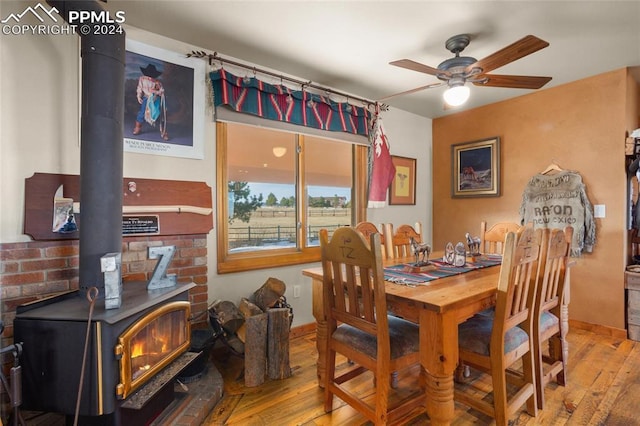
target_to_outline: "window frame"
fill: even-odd
[[[307,236],[306,215],[308,201],[304,195],[306,186],[305,177],[304,146],[304,133],[298,132],[296,137],[298,146],[296,181],[296,217],[300,231],[297,238],[296,247],[290,248],[264,250],[236,253],[228,253],[228,239],[229,223],[227,219],[228,215],[227,154],[227,123],[219,120],[216,124],[216,189],[217,211],[216,217],[217,229],[217,272],[221,274],[309,263],[320,261],[320,250],[319,246],[311,247],[306,247]],[[352,225],[366,219],[366,207],[368,175],[368,146],[347,142],[352,144],[352,172],[353,184],[351,192],[352,213],[351,220]],[[327,138],[336,140],[340,139],[328,134]],[[270,128],[275,131],[284,131],[280,129]],[[240,125],[250,125],[242,123],[236,123]]]

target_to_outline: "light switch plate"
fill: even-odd
[[[605,205],[601,204],[597,205],[594,205],[594,217],[597,218],[605,218],[606,214],[606,210]]]

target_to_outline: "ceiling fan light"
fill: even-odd
[[[450,87],[444,92],[443,97],[445,102],[450,106],[459,106],[465,103],[469,99],[470,93],[470,89],[465,85],[460,85],[458,86]]]

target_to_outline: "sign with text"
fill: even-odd
[[[158,215],[152,215],[148,216],[123,216],[122,225],[122,234],[127,236],[138,235],[158,235],[160,230],[159,217]]]

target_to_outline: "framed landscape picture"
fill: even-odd
[[[493,137],[488,139],[452,145],[452,197],[488,197],[500,195],[500,137]]]
[[[396,169],[394,177],[389,188],[389,205],[415,205],[416,201],[416,159],[397,156],[391,156],[394,165]]]

